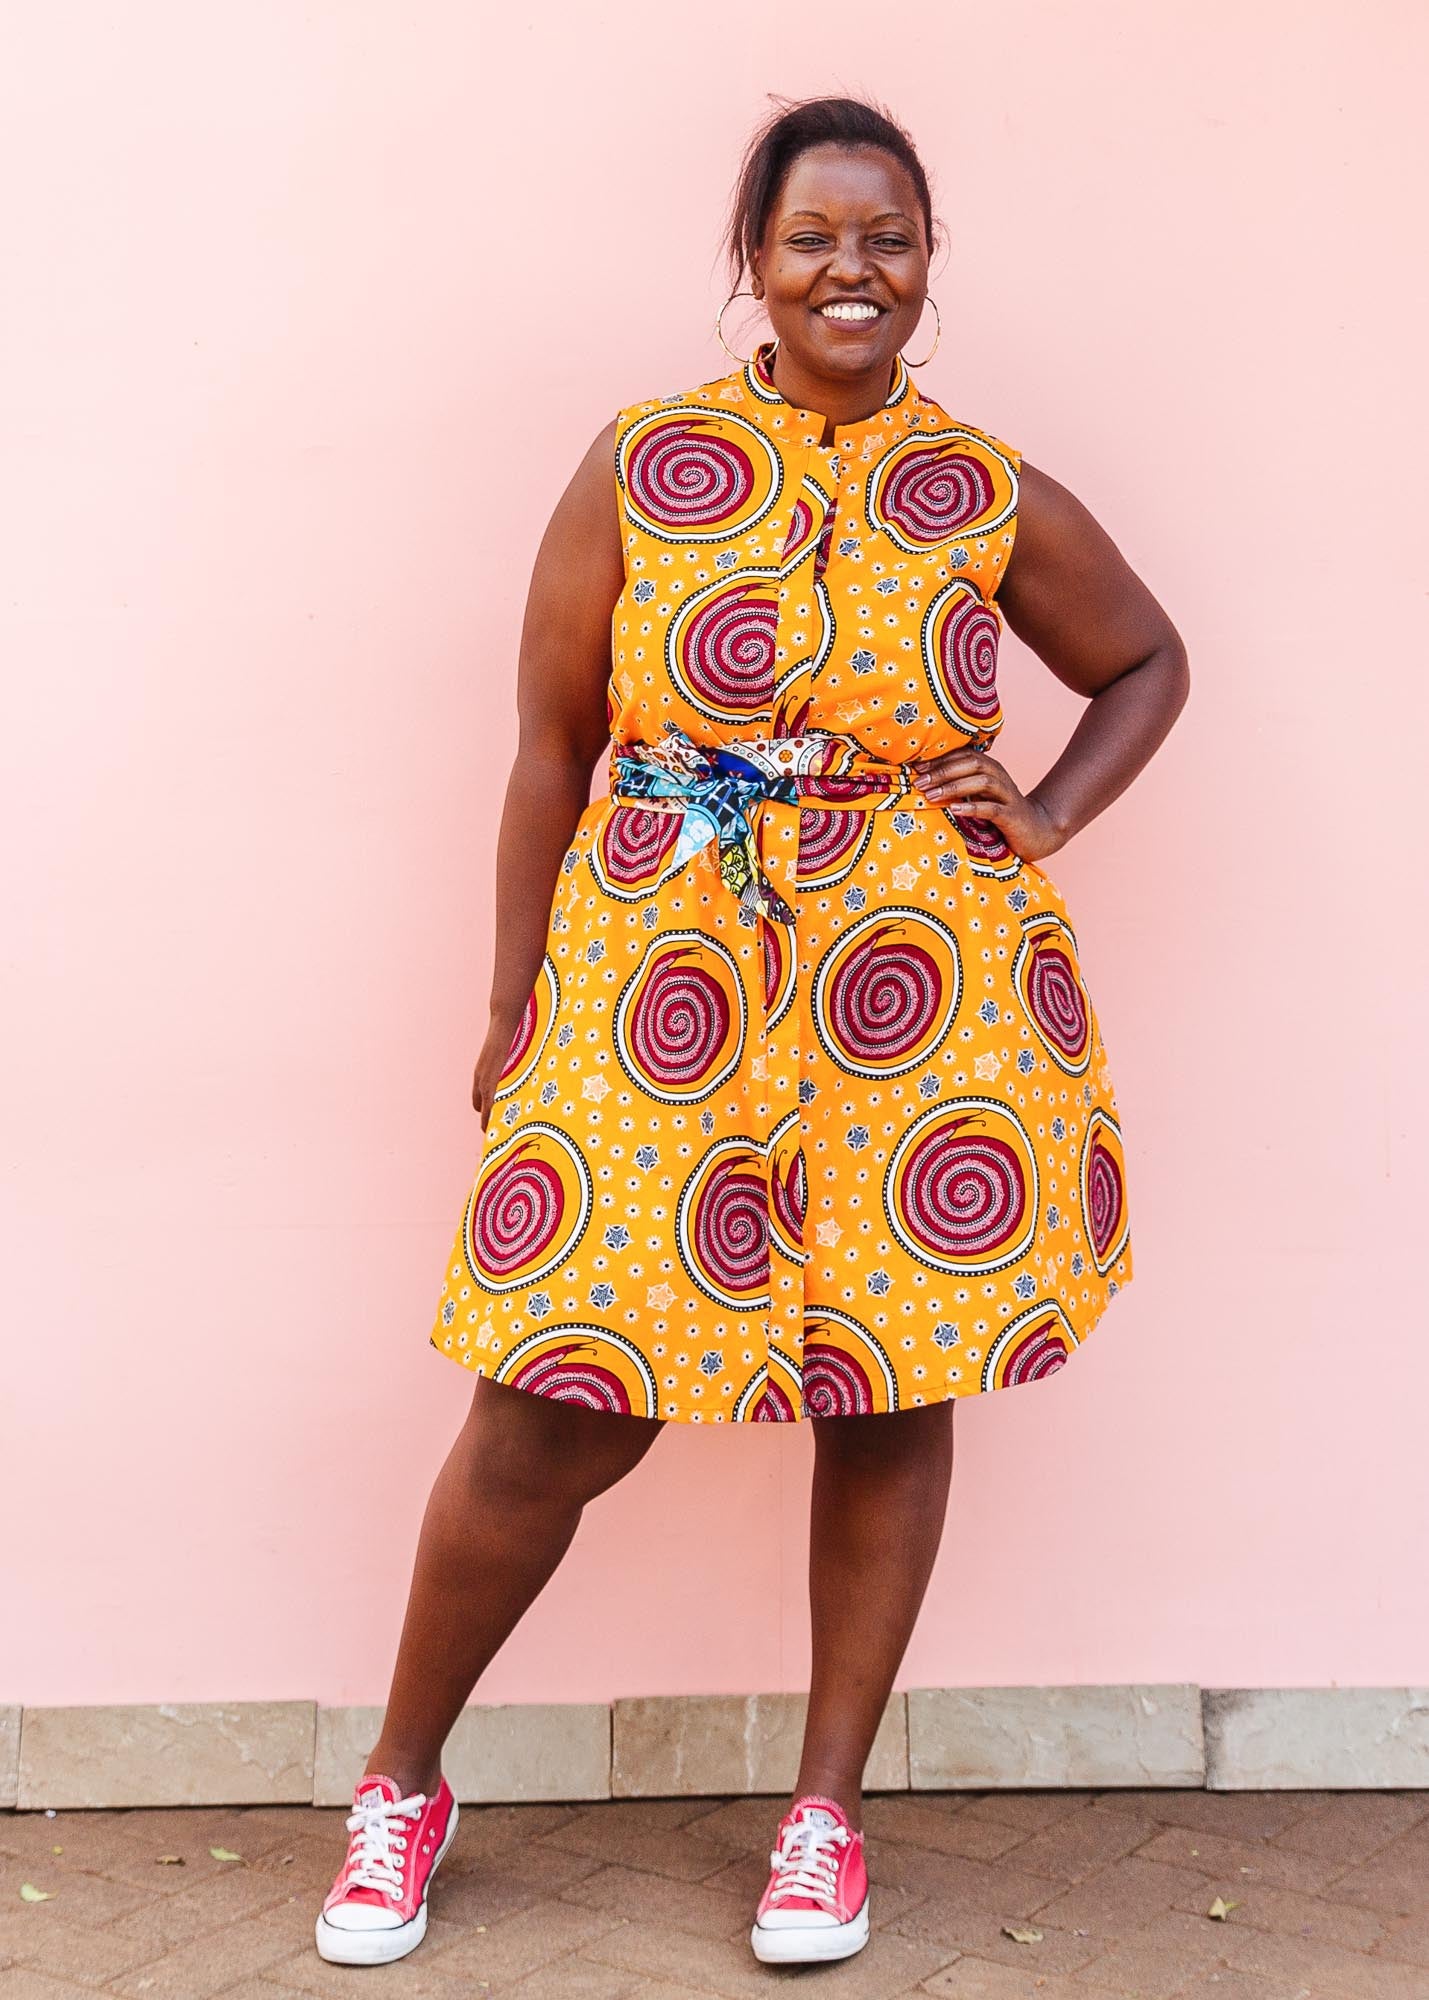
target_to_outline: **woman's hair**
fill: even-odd
[[[912,177],[922,210],[929,254],[933,252],[934,222],[927,176],[909,134],[881,108],[857,99],[830,96],[797,101],[775,98],[774,102],[785,107],[773,114],[748,142],[733,197],[723,244],[736,287],[761,242],[777,197],[794,159],[811,147],[826,144],[878,147],[900,162]]]

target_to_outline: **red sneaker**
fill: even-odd
[[[386,1963],[411,1953],[424,1938],[428,1920],[427,1898],[431,1877],[452,1843],[458,1823],[458,1807],[445,1777],[432,1797],[417,1793],[404,1798],[397,1783],[384,1775],[366,1774],[354,1789],[352,1813],[345,1822],[351,1833],[346,1860],[324,1902],[316,1923],[316,1945],[321,1958],[336,1963],[363,1965]]]
[[[809,1794],[797,1800],[780,1823],[771,1859],[772,1873],[757,1910],[750,1940],[756,1957],[764,1962],[787,1963],[838,1959],[852,1955],[866,1945],[869,1936],[868,1887],[862,1833],[853,1831],[841,1806],[832,1798]]]

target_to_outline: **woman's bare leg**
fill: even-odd
[[[391,1776],[406,1793],[436,1791],[444,1742],[483,1671],[553,1573],[573,1538],[585,1504],[630,1472],[655,1442],[664,1421],[586,1410],[480,1377],[465,1424],[437,1477],[424,1516],[393,1680],[380,1735],[365,1768]]]
[[[810,1590],[813,1668],[802,1758],[794,1796],[814,1791],[836,1799],[856,1829],[862,1824],[862,1778],[869,1751],[919,1611],[941,1537],[953,1462],[953,1401],[891,1414],[814,1419],[815,1459],[811,1499]]]

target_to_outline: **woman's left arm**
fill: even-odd
[[[998,597],[1007,624],[1062,682],[1090,699],[1061,756],[1031,792],[1024,795],[996,757],[970,748],[918,762],[922,791],[930,801],[992,821],[1019,855],[1032,861],[1061,847],[1126,788],[1164,740],[1189,695],[1189,672],[1185,646],[1168,616],[1088,510],[1059,482],[1024,462],[1013,552]]]

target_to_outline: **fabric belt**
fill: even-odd
[[[814,1032],[798,937],[796,884],[800,808],[869,812],[900,806],[928,806],[911,764],[879,762],[852,738],[823,733],[742,740],[732,747],[701,746],[672,725],[661,742],[616,744],[611,765],[611,805],[684,815],[671,860],[680,864],[716,843],[719,877],[737,904],[741,924],[769,926],[749,1019],[751,1095],[748,1157],[734,1162],[752,1194],[759,1181],[768,1218],[770,1289],[765,1331],[768,1355],[763,1410],[774,1419],[781,1400],[801,1403],[805,1313],[804,1281],[809,1176],[802,1141],[801,1062]],[[789,887],[784,895],[770,876],[778,870]]]
[[[713,840],[718,845],[720,877],[738,898],[747,923],[757,914],[781,923],[794,923],[794,910],[769,879],[762,860],[756,820],[757,808],[767,803],[867,812],[907,802],[916,791],[916,774],[910,764],[879,762],[852,738],[831,734],[749,739],[735,746],[700,746],[673,725],[662,743],[619,745],[612,759],[612,801],[685,816],[673,859],[686,862]]]

